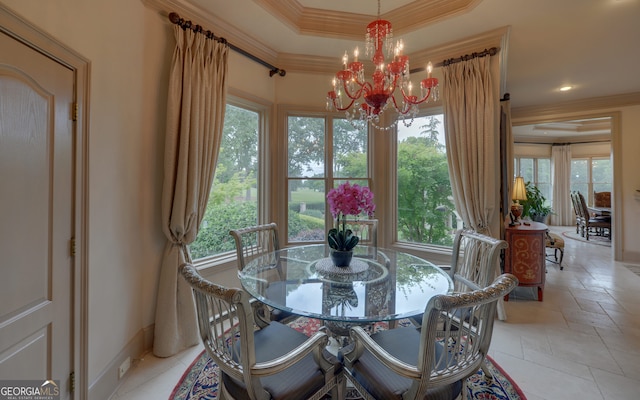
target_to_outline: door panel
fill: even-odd
[[[61,398],[69,398],[68,379],[73,360],[72,277],[73,262],[69,247],[73,232],[74,203],[73,124],[71,119],[74,85],[74,74],[72,70],[6,34],[0,33],[0,222],[0,274],[0,375],[4,379],[51,379],[60,381]]]

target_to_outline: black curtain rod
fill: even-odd
[[[176,12],[171,12],[168,17],[170,21],[184,29],[191,29],[195,32],[204,34],[207,38],[215,40],[219,42],[227,44],[229,48],[262,65],[270,69],[269,75],[272,77],[276,74],[282,76],[286,76],[286,71],[276,67],[252,54],[230,43],[224,38],[215,36],[214,33],[208,30],[205,31],[203,27],[199,25],[194,25],[191,21],[183,19]]]
[[[475,52],[461,56],[460,57],[447,59],[439,63],[434,64],[433,67],[439,67],[446,66],[460,62],[469,60],[475,58],[487,56],[487,55],[492,56],[496,55],[500,49],[497,47],[491,47],[493,48],[486,49],[480,52]],[[421,72],[427,69],[423,67],[410,70],[410,74],[411,73]]]
[[[529,144],[542,145],[561,146],[579,144],[589,144],[606,143],[610,143],[611,141],[612,140],[601,139],[599,140],[582,141],[574,142],[563,142],[559,143],[553,142],[540,142],[518,141],[514,141],[514,144]]]

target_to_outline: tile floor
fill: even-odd
[[[529,400],[599,399],[616,400],[640,399],[640,282],[640,277],[631,272],[620,263],[614,261],[609,247],[565,239],[564,271],[555,264],[548,261],[543,303],[536,301],[534,288],[518,288],[505,304],[507,315],[507,321],[496,321],[490,352],[491,357],[516,381]],[[175,385],[202,347],[196,346],[170,358],[162,359],[148,354],[136,363],[111,400],[168,399]],[[572,228],[553,227],[552,232],[561,233]]]

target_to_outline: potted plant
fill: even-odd
[[[544,223],[547,216],[552,213],[552,208],[546,204],[546,199],[535,185],[529,181],[525,185],[527,199],[520,202],[523,207],[523,216],[527,216],[533,221]]]
[[[353,234],[352,230],[346,228],[346,215],[351,215],[358,216],[362,213],[372,217],[376,206],[373,201],[373,194],[368,187],[346,182],[342,184],[337,188],[331,189],[326,197],[329,204],[332,215],[336,220],[336,227],[329,230],[327,237],[328,243],[331,249],[331,257],[335,265],[341,267],[349,266],[353,252],[353,249],[359,241],[359,237]]]

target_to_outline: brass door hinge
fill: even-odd
[[[69,376],[69,391],[73,393],[75,388],[75,376],[74,371],[72,371]]]
[[[72,103],[72,121],[77,121],[78,117],[78,107],[79,107],[77,102],[73,102],[75,103]]]
[[[70,254],[73,258],[76,254],[76,243],[75,238],[71,238],[70,243]]]

